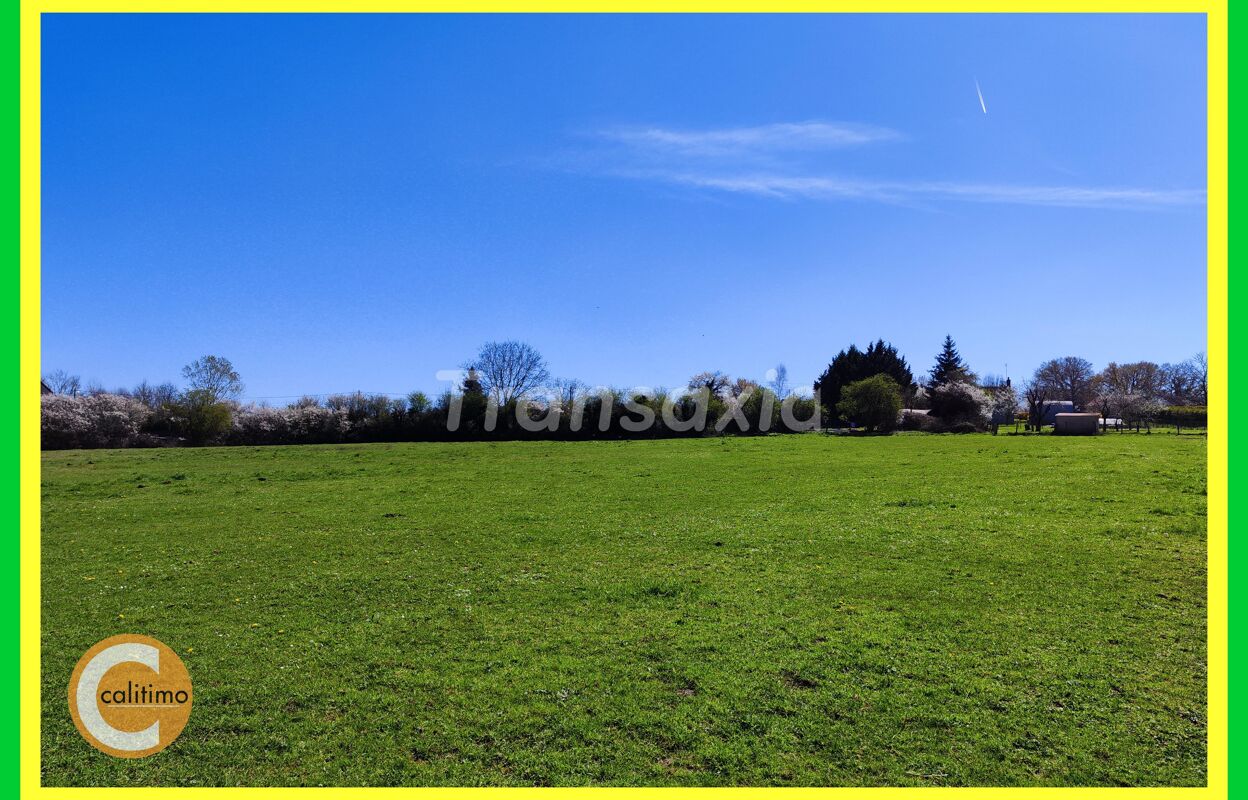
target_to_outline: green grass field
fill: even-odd
[[[43,455],[42,597],[43,781],[49,785],[674,784],[1162,784],[1204,784],[1206,771],[1206,451],[1204,437],[1157,433],[1078,438],[1023,436],[770,437],[628,442],[419,444],[56,452]],[[154,635],[182,654],[195,683],[195,709],[183,736],[162,753],[140,760],[115,759],[92,750],[71,725],[65,691],[74,662],[97,640],[123,631]]]

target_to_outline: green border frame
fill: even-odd
[[[1243,599],[1236,586],[1237,565],[1241,562],[1243,545],[1237,538],[1239,506],[1235,499],[1246,489],[1233,452],[1245,434],[1231,425],[1233,400],[1228,398],[1227,427],[1227,749],[1227,794],[1233,796],[1243,794],[1239,758],[1248,758],[1248,749],[1244,748],[1236,723],[1243,700],[1236,681],[1242,646],[1237,636]],[[1238,93],[1236,45],[1246,40],[1237,35],[1237,8],[1228,3],[1227,8],[1227,312],[1227,397],[1233,399],[1242,382],[1236,371],[1236,358],[1242,329],[1232,311],[1244,306],[1239,302],[1239,278],[1236,268],[1237,239],[1234,235],[1238,222],[1248,223],[1248,218],[1239,212],[1233,194],[1239,162],[1236,158],[1234,132],[1237,128],[1236,102]]]
[[[1238,121],[1237,108],[1239,71],[1235,48],[1237,44],[1248,43],[1248,38],[1237,36],[1237,7],[1228,1],[1227,16],[1227,79],[1227,116],[1228,124],[1227,157],[1228,178],[1227,187],[1227,304],[1227,394],[1228,398],[1227,483],[1228,492],[1227,541],[1227,659],[1228,796],[1233,797],[1248,794],[1241,776],[1239,757],[1248,758],[1248,748],[1244,747],[1236,723],[1243,700],[1236,679],[1242,645],[1237,636],[1244,598],[1234,582],[1245,545],[1237,539],[1239,508],[1236,499],[1241,491],[1248,491],[1234,456],[1237,445],[1246,434],[1232,425],[1235,392],[1243,384],[1236,369],[1242,329],[1232,311],[1244,304],[1236,302],[1240,296],[1240,277],[1236,269],[1237,239],[1234,234],[1238,229],[1237,223],[1248,224],[1248,217],[1240,212],[1232,194],[1239,163],[1234,154],[1234,134]]]
[[[0,92],[0,106],[4,109],[0,132],[0,143],[10,155],[0,168],[0,183],[7,188],[0,203],[0,240],[4,251],[10,253],[8,266],[1,269],[4,304],[14,315],[4,324],[14,337],[0,352],[0,388],[12,398],[20,398],[20,47],[20,0],[6,2],[3,22],[4,40],[11,43],[0,49],[5,55]],[[5,605],[12,603],[13,615],[4,625],[0,659],[0,682],[17,688],[20,683],[20,437],[14,427],[3,444],[6,451],[3,470],[4,490],[0,503],[10,521],[10,533],[4,537],[3,574],[10,577],[0,580],[4,587]],[[20,794],[20,692],[12,692],[0,699],[0,715],[10,720],[0,741],[9,741],[0,769],[4,785],[11,786],[12,798]]]

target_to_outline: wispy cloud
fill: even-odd
[[[873,181],[823,176],[752,174],[734,175],[651,171],[626,176],[689,186],[782,199],[841,200],[860,199],[881,202],[904,202],[926,199],[951,199],[971,202],[1093,208],[1148,208],[1202,205],[1207,201],[1205,190],[1049,186],[944,182]]]
[[[780,123],[757,126],[694,130],[657,127],[620,127],[596,131],[599,138],[659,154],[676,154],[705,157],[750,155],[843,148],[899,139],[901,134],[893,130],[869,125],[850,123],[808,121],[795,123]]]
[[[905,204],[928,204],[939,201],[1087,208],[1156,209],[1205,205],[1205,189],[1058,185],[1032,185],[1028,183],[853,177],[837,164],[844,149],[905,140],[899,131],[879,126],[845,122],[806,121],[739,127],[690,129],[656,126],[622,126],[591,131],[594,147],[564,154],[557,160],[564,167],[603,176],[794,201],[859,201]]]

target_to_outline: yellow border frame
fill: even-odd
[[[573,0],[360,0],[218,0],[23,0],[21,7],[20,348],[21,547],[20,562],[20,769],[22,798],[79,798],[89,796],[164,798],[185,794],[238,797],[313,795],[324,797],[400,795],[438,796],[455,798],[565,796],[587,791],[614,796],[782,794],[793,799],[863,796],[884,800],[914,793],[930,799],[954,797],[964,800],[1010,795],[1039,799],[1096,798],[1123,791],[1140,798],[1222,798],[1228,793],[1228,349],[1227,100],[1228,54],[1226,1],[1078,0],[995,2],[988,0],[841,0],[781,0],[773,4],[743,0],[607,0],[598,3]],[[369,12],[764,12],[1012,13],[1196,13],[1207,15],[1208,350],[1210,371],[1208,462],[1208,708],[1207,786],[1186,788],[768,788],[449,788],[61,788],[40,786],[40,409],[36,387],[40,380],[40,179],[41,156],[40,141],[40,18],[42,13],[246,12]]]

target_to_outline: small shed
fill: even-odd
[[[1055,424],[1055,419],[1058,414],[1075,412],[1074,403],[1069,400],[1053,400],[1049,401],[1045,401],[1043,407],[1043,414],[1041,423],[1046,425]]]
[[[1082,412],[1080,413],[1059,413],[1055,415],[1054,433],[1058,435],[1096,435],[1099,429],[1100,415],[1094,412]]]

